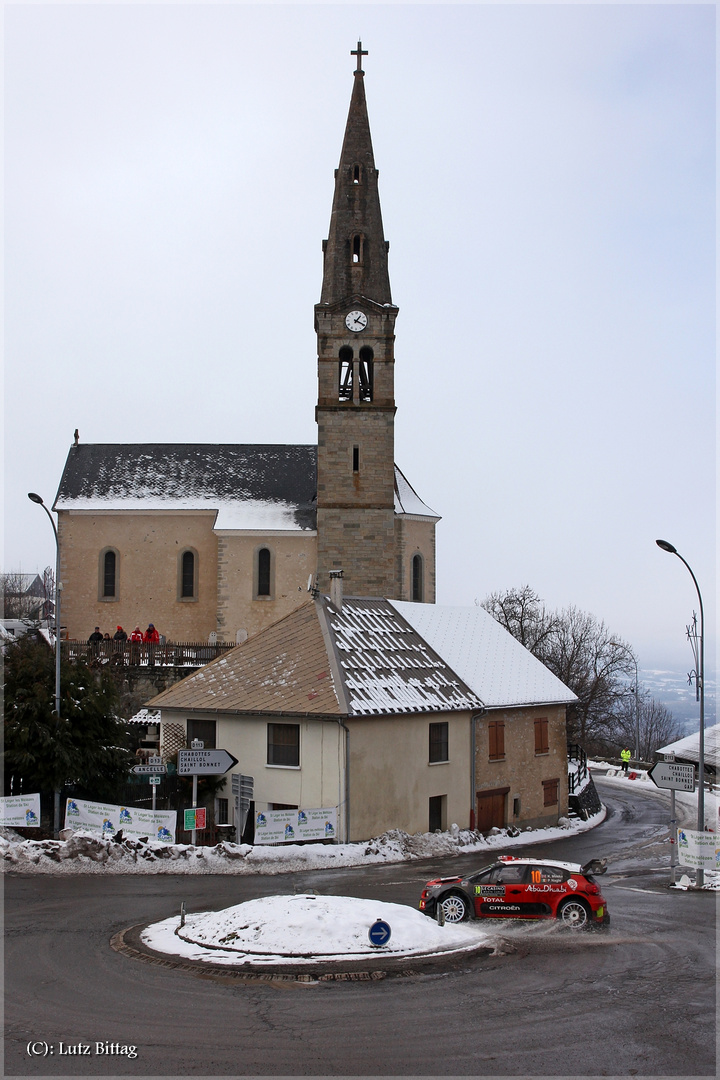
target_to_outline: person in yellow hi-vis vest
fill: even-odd
[[[627,775],[628,769],[629,764],[631,759],[631,751],[628,749],[623,749],[621,752],[621,757],[625,774]]]

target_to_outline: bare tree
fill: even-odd
[[[625,696],[615,716],[615,728],[611,747],[616,753],[625,746],[634,746],[636,726],[639,717],[639,744],[641,761],[653,761],[653,754],[660,748],[682,737],[683,731],[670,710],[664,705],[656,701],[649,691],[642,691],[637,715],[634,696]]]
[[[578,701],[569,706],[567,712],[568,738],[590,750],[605,743],[614,730],[616,713],[621,702],[626,679],[634,672],[634,656],[632,649],[593,615],[571,606],[560,611],[548,611],[539,595],[528,585],[492,594],[483,601],[484,608],[577,695]]]

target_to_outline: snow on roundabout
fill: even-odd
[[[249,901],[215,912],[208,911],[187,915],[183,927],[178,915],[147,927],[140,935],[141,942],[152,950],[184,959],[230,965],[310,964],[319,962],[448,955],[490,945],[490,936],[473,925],[441,926],[420,912],[402,905],[357,898],[298,894],[266,897]],[[385,945],[373,947],[369,938],[369,930],[379,918],[391,927],[391,937]]]

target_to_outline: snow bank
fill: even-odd
[[[90,873],[195,874],[274,874],[326,868],[402,862],[415,859],[449,856],[476,852],[491,859],[494,850],[545,842],[587,831],[605,819],[605,807],[587,821],[561,818],[557,826],[533,830],[493,829],[488,836],[453,825],[448,832],[411,835],[395,829],[367,842],[331,845],[319,844],[268,846],[239,845],[224,841],[211,848],[180,844],[166,844],[129,838],[118,841],[79,831],[66,840],[23,840],[9,830],[0,830],[0,865],[5,872],[64,874]]]

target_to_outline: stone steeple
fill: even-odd
[[[388,244],[384,238],[378,187],[378,173],[375,166],[364,87],[364,75],[358,54],[358,67],[354,73],[354,83],[339,166],[335,173],[335,188],[328,239],[324,243],[324,270],[321,303],[331,304],[352,296],[364,296],[382,305],[392,303],[388,270]]]
[[[394,325],[398,310],[392,303],[388,272],[387,245],[383,232],[378,187],[360,61],[363,51],[358,41],[358,60],[339,168],[335,172],[335,188],[329,234],[324,244],[324,270],[321,300],[315,307],[315,324],[318,340],[318,393],[317,584],[322,592],[328,592],[330,571],[343,570],[347,595],[395,597],[398,591],[399,571],[394,506]]]

